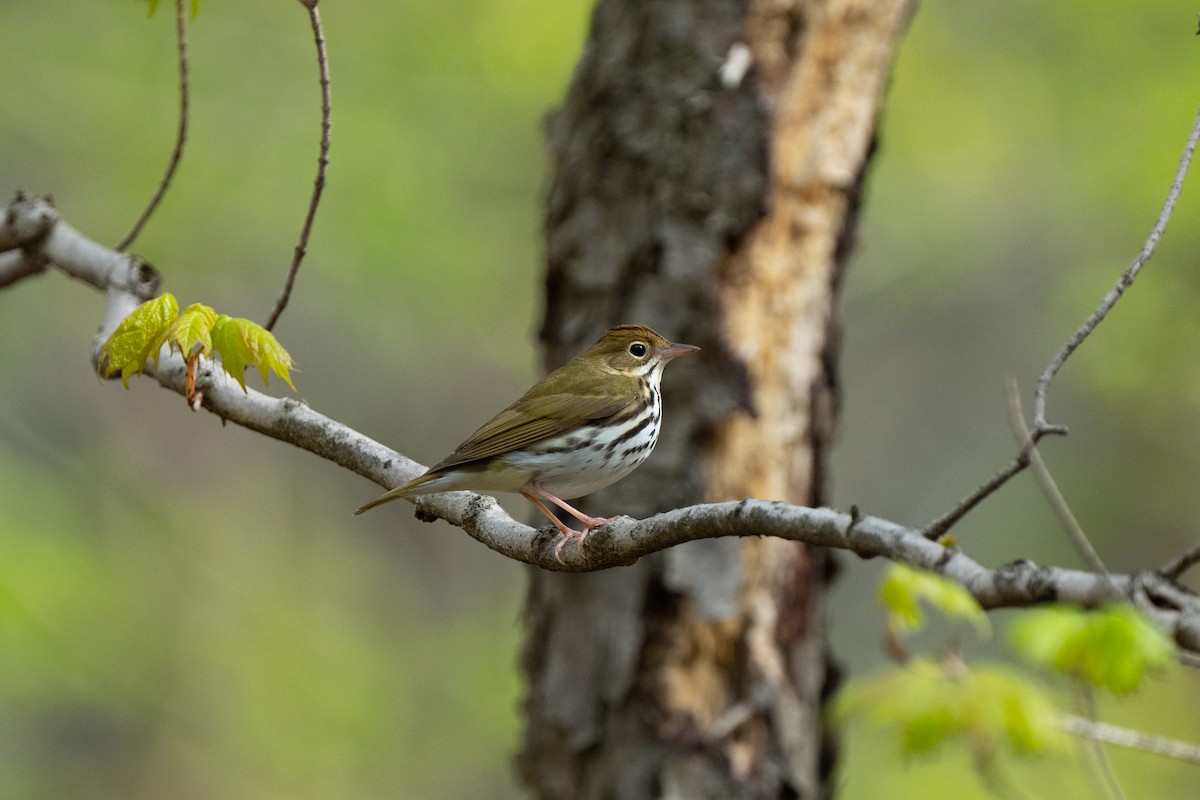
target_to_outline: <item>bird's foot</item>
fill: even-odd
[[[554,554],[559,563],[564,563],[561,556],[562,549],[569,540],[577,540],[582,555],[585,540],[592,529],[605,525],[620,519],[620,515],[612,517],[592,517],[579,511],[566,502],[538,487],[534,486],[529,490],[524,490],[520,493],[525,497],[555,525],[562,537],[555,547]],[[540,498],[543,497],[568,512],[583,524],[583,531],[577,531],[567,526],[552,512],[547,508]]]
[[[584,541],[590,529],[585,528],[584,532],[576,531],[560,523],[557,526],[561,534],[561,538],[554,548],[554,554],[559,563],[564,563],[561,554],[563,548],[567,542],[573,540],[577,541],[582,555]]]
[[[623,517],[621,515],[610,517],[594,517],[586,516],[581,519],[585,529],[584,534],[590,533],[592,529],[598,527],[617,521]]]
[[[616,521],[622,518],[621,515],[610,517],[592,517],[585,515],[581,515],[580,520],[585,528],[582,532],[574,530],[564,525],[558,526],[563,538],[557,544],[554,551],[557,560],[562,564],[561,551],[568,540],[576,540],[581,554],[583,554],[585,541],[593,529]]]

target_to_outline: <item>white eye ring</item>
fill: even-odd
[[[635,342],[629,345],[628,352],[636,358],[641,359],[645,357],[648,351],[647,345],[641,342]]]

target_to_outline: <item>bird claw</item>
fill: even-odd
[[[560,527],[561,538],[554,548],[554,554],[559,563],[564,563],[561,556],[561,552],[566,543],[571,540],[577,540],[581,556],[584,551],[585,541],[593,529],[618,521],[623,518],[623,514],[607,518],[599,517],[589,517],[584,523],[584,530],[580,532],[565,526]]]
[[[584,536],[595,528],[615,522],[621,519],[623,515],[618,515],[611,517],[590,517],[584,522],[585,530]]]
[[[554,549],[554,554],[557,561],[561,564],[565,564],[561,556],[561,552],[566,543],[570,540],[577,540],[579,544],[580,554],[583,553],[584,540],[586,539],[587,531],[581,533],[568,528],[560,531],[561,537]]]

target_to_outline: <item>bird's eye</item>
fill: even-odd
[[[647,347],[644,343],[638,342],[634,342],[628,347],[628,352],[636,358],[644,358],[647,353]]]

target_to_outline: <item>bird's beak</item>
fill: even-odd
[[[673,343],[659,352],[660,358],[664,361],[668,361],[679,356],[700,350],[697,346],[687,344]]]

